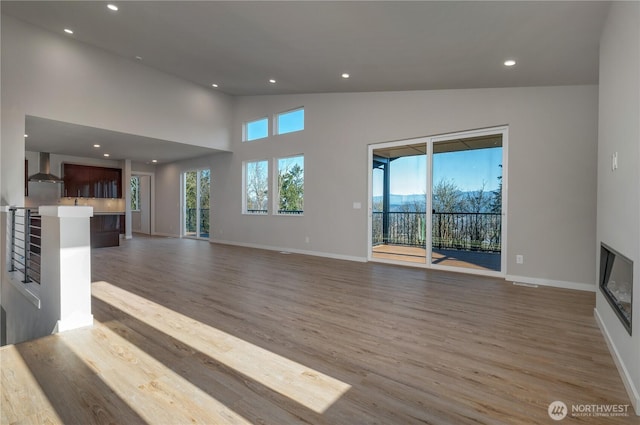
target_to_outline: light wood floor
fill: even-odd
[[[93,251],[93,311],[97,324],[92,328],[68,332],[0,349],[2,372],[1,423],[132,424],[216,424],[239,423],[264,424],[550,424],[546,407],[556,399],[571,404],[630,404],[624,388],[593,317],[594,294],[553,288],[516,287],[503,280],[373,263],[360,263],[210,244],[203,241],[137,237],[118,246]],[[567,418],[560,423],[639,424],[631,409],[629,418]]]

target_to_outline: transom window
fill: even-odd
[[[269,131],[269,119],[266,117],[260,119],[248,122],[245,123],[244,130],[244,141],[251,141],[268,137]]]
[[[304,120],[304,108],[300,108],[294,110],[280,113],[276,115],[276,126],[277,134],[284,134],[304,130],[305,125]]]

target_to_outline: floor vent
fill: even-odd
[[[538,285],[534,284],[525,283],[521,282],[515,282],[514,280],[513,285],[518,286],[533,288],[538,288]]]

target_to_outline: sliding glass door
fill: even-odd
[[[202,169],[198,170],[188,171],[183,173],[183,236],[202,239],[208,239],[210,231],[210,169]]]
[[[500,274],[504,269],[504,205],[506,157],[506,127],[417,139],[409,141],[370,145],[369,150],[370,172],[369,229],[369,259],[375,261],[415,264],[433,268],[456,269],[485,274]]]
[[[489,271],[502,271],[502,178],[503,162],[502,133],[466,137],[440,138],[432,142],[432,175],[431,198],[432,219],[431,264],[452,267]]]
[[[415,143],[407,145],[395,145],[387,147],[379,147],[372,150],[372,198],[371,202],[372,234],[371,256],[376,259],[384,259],[418,263],[425,263],[427,256],[427,237],[426,212],[427,190],[426,181],[427,159],[425,143]]]

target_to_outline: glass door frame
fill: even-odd
[[[498,126],[484,129],[472,130],[425,137],[373,144],[368,145],[368,197],[367,224],[368,228],[367,235],[367,261],[395,264],[438,270],[460,272],[487,276],[506,277],[507,249],[508,164],[508,126]],[[474,269],[433,264],[431,260],[433,252],[432,246],[433,238],[432,231],[433,149],[434,143],[490,135],[502,135],[502,185],[501,254],[499,271]],[[424,263],[410,262],[378,258],[373,257],[373,173],[373,154],[375,150],[399,146],[419,144],[423,142],[427,145],[427,160],[426,185],[427,189],[426,200],[426,221],[428,228],[426,235],[426,257]]]
[[[205,170],[209,170],[209,192],[211,189],[211,173],[210,168],[206,167],[199,168],[182,171],[181,176],[181,193],[182,191],[181,200],[182,204],[181,213],[181,237],[192,239],[209,240],[211,235],[211,229],[209,228],[209,235],[208,237],[201,236],[201,195],[200,187],[201,181],[201,172]],[[187,181],[186,177],[187,173],[196,173],[196,228],[195,235],[188,235],[186,226],[187,208],[187,204],[186,200],[187,192],[186,187]],[[209,227],[211,226],[211,220],[209,216]],[[211,210],[209,207],[209,214],[211,214]]]

